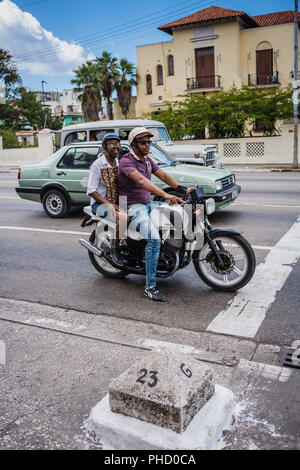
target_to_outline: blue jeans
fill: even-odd
[[[135,204],[130,206],[128,210],[128,214],[130,218],[130,223],[133,222],[136,227],[136,231],[146,240],[145,254],[146,274],[146,288],[156,286],[156,275],[158,262],[160,251],[161,239],[157,228],[150,216],[152,209],[162,204],[161,202],[156,202],[152,201],[147,204]]]
[[[109,214],[109,211],[106,205],[101,203],[95,202],[91,207],[93,213],[99,217],[107,218]]]

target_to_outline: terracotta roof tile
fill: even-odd
[[[272,13],[261,15],[257,15],[252,17],[258,24],[259,26],[263,27],[276,25],[283,24],[293,23],[294,21],[294,13],[291,9],[290,11],[285,11]],[[298,14],[298,23],[300,19],[300,14]]]
[[[204,22],[223,19],[237,17],[242,17],[253,26],[257,26],[252,18],[243,11],[232,10],[216,6],[212,6],[194,13],[190,15],[180,19],[161,26],[158,29],[172,34],[172,28],[191,24]]]

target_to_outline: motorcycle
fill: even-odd
[[[207,217],[215,211],[215,199],[205,197],[202,188],[196,187],[184,196],[180,195],[186,204],[170,205],[163,203],[150,213],[161,235],[161,247],[157,271],[157,278],[167,278],[192,263],[199,277],[211,288],[221,291],[233,292],[245,286],[253,276],[256,265],[255,254],[249,242],[236,230],[224,228],[213,228]],[[139,234],[137,230],[133,229],[129,225],[126,236],[121,240],[119,248],[125,263],[122,269],[116,268],[110,260],[109,253],[114,235],[115,223],[109,220],[101,218],[93,214],[90,208],[86,207],[84,211],[86,215],[81,226],[96,224],[96,228],[91,234],[89,240],[81,238],[79,242],[87,249],[90,260],[96,270],[106,277],[118,279],[123,278],[129,274],[136,274],[145,275],[145,249],[146,241]]]

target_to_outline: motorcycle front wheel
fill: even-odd
[[[194,253],[193,257],[193,261],[195,269],[200,278],[209,286],[216,290],[233,292],[245,286],[250,280],[254,273],[256,265],[256,261],[254,252],[249,242],[244,237],[239,234],[227,232],[220,232],[215,234],[211,237],[216,245],[223,262],[223,266],[221,266],[218,260],[207,242],[203,245],[202,249]]]
[[[111,278],[118,279],[124,278],[128,273],[127,271],[123,269],[119,270],[114,267],[103,257],[99,257],[93,254],[92,252],[88,251],[89,258],[95,269],[105,277]],[[109,242],[109,232],[102,231],[99,237],[99,245],[105,240]],[[95,229],[91,234],[89,239],[90,243],[94,244],[96,235]]]

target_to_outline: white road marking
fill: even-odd
[[[300,256],[300,216],[298,219],[287,232],[270,251],[263,262],[257,268],[253,278],[248,285],[241,289],[231,302],[228,308],[220,312],[208,326],[206,330],[225,334],[254,338],[264,319],[268,310],[274,301],[277,294],[283,286],[292,271],[292,267]]]
[[[253,201],[254,202],[236,202],[235,201],[234,206],[241,205],[252,205],[264,207],[270,207],[275,208],[273,207],[286,208],[294,208],[299,209],[300,207],[300,205],[289,205],[271,204],[261,203]]]
[[[59,234],[78,235],[90,235],[90,232],[69,231],[64,230],[60,230],[44,229],[27,227],[7,226],[0,226],[0,229],[10,230],[29,231],[37,232],[54,233]]]
[[[22,231],[20,230],[29,231],[44,232],[60,234],[77,235],[90,235],[90,232],[69,231],[63,230],[59,230],[43,229],[28,227],[8,226],[0,226],[0,229],[11,230],[17,230]],[[262,250],[270,250],[274,247],[268,246],[263,246],[253,245],[253,249]]]

